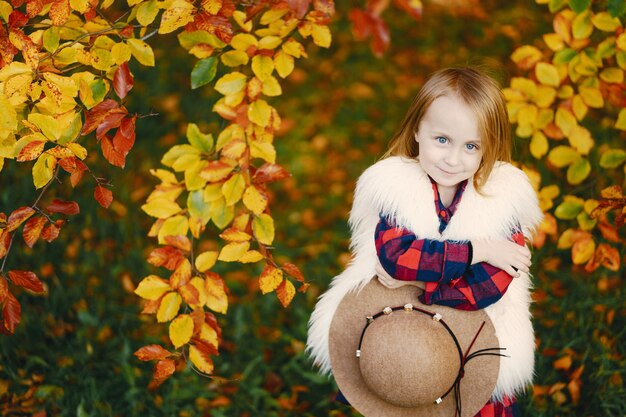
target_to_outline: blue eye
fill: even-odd
[[[438,143],[445,144],[448,140],[448,139],[442,136],[439,136],[434,139],[436,139]]]
[[[469,150],[474,151],[472,150],[476,150],[479,148],[474,144],[469,143],[469,144],[466,145],[466,148]]]

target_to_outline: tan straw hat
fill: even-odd
[[[452,417],[456,415],[472,417],[485,405],[493,392],[498,374],[501,351],[492,323],[484,311],[465,311],[436,305],[428,306],[417,301],[421,290],[414,286],[405,286],[395,289],[388,289],[375,278],[360,291],[347,294],[339,305],[331,323],[329,345],[332,372],[340,390],[353,407],[366,417]]]

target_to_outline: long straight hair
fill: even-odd
[[[419,154],[419,147],[415,138],[421,121],[433,101],[442,96],[458,97],[473,111],[477,119],[483,153],[479,167],[473,181],[475,188],[478,192],[489,176],[496,161],[510,162],[512,141],[511,136],[511,129],[508,118],[505,98],[497,82],[482,71],[473,67],[459,67],[442,69],[432,74],[415,97],[398,131],[390,142],[389,149],[382,157],[401,156],[416,158]]]

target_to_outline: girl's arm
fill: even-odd
[[[389,275],[382,274],[385,285],[394,287],[399,286],[389,282],[389,277],[405,281],[415,282],[417,280],[426,282],[421,286],[425,290],[420,299],[427,304],[437,303],[463,309],[473,310],[486,307],[496,301],[503,295],[514,276],[519,276],[509,261],[512,257],[523,260],[512,262],[527,273],[530,262],[530,253],[525,246],[522,232],[515,232],[511,238],[515,243],[508,241],[480,241],[473,244],[469,242],[455,242],[420,239],[405,229],[397,228],[382,217],[376,229],[376,246],[381,268]],[[483,258],[505,266],[507,271],[485,262]],[[529,252],[526,260],[525,252]]]

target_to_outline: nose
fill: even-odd
[[[447,164],[451,166],[454,166],[458,164],[460,156],[459,155],[459,150],[455,148],[451,149],[449,149],[444,159]]]

